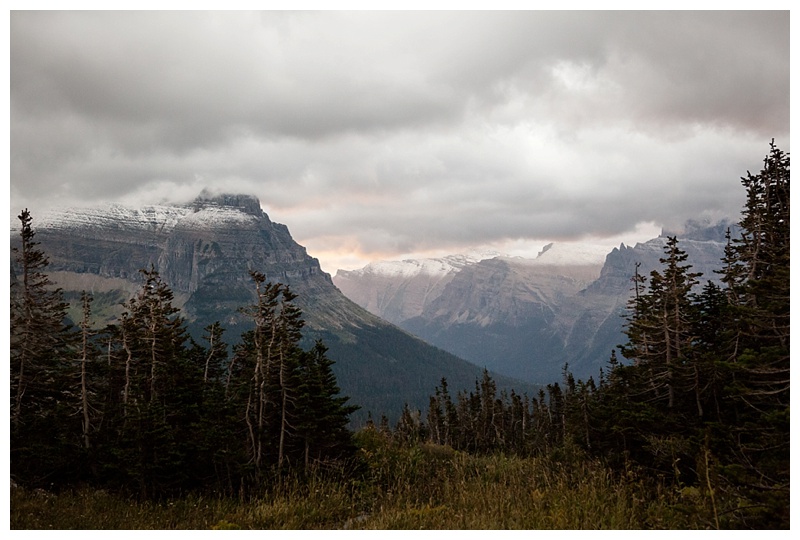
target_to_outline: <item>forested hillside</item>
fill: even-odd
[[[480,485],[512,481],[504,471],[525,469],[524,463],[555,463],[564,468],[599,473],[614,490],[626,485],[654,487],[649,497],[679,498],[708,510],[708,521],[626,521],[627,526],[683,526],[789,528],[790,261],[789,155],[772,146],[761,171],[741,179],[747,195],[738,235],[730,234],[720,269],[720,286],[710,282],[699,292],[692,290],[699,277],[675,236],[665,243],[660,269],[632,277],[632,293],[624,329],[627,340],[596,379],[576,380],[566,365],[562,379],[533,396],[498,390],[488,371],[470,388],[451,388],[446,378],[431,393],[427,412],[407,407],[396,425],[377,417],[355,437],[346,426],[353,408],[339,392],[323,342],[304,350],[300,345],[303,317],[289,288],[253,270],[250,277],[258,301],[242,309],[252,326],[231,351],[222,339],[223,327],[209,324],[203,344],[190,339],[171,292],[154,269],[143,269],[144,286],[125,303],[122,315],[103,330],[89,325],[93,297],[84,294],[82,320],[70,325],[62,297],[46,275],[47,255],[38,248],[30,213],[21,212],[21,247],[16,251],[11,286],[11,476],[22,487],[64,490],[81,484],[133,495],[142,501],[196,494],[252,500],[290,479],[312,483],[322,475],[354,502],[344,514],[346,524],[381,511],[379,504],[413,484],[432,491],[402,501],[428,505],[404,526],[455,527],[468,521],[425,521],[462,506],[455,486],[471,484],[476,462],[485,469]],[[582,480],[565,473],[565,485],[577,490]],[[468,461],[465,456],[488,456],[489,461]],[[557,483],[548,481],[536,487],[546,491]]]
[[[90,327],[92,296],[83,295],[83,317],[77,329],[65,326],[65,304],[59,300],[59,289],[48,290],[48,278],[42,273],[47,259],[36,247],[29,212],[21,212],[22,249],[18,252],[19,273],[12,286],[12,362],[11,445],[12,477],[28,486],[63,486],[87,482],[103,487],[138,491],[140,498],[159,497],[195,490],[235,493],[251,491],[276,472],[291,467],[303,468],[352,455],[354,449],[347,426],[349,414],[356,409],[341,396],[322,342],[305,351],[298,346],[303,317],[293,302],[296,296],[284,285],[267,283],[263,274],[253,271],[251,275],[258,302],[242,309],[254,324],[230,354],[222,336],[224,329],[217,323],[206,327],[206,347],[189,340],[184,321],[172,305],[173,295],[155,270],[143,270],[144,283],[140,291],[125,304],[120,320],[99,331]]]

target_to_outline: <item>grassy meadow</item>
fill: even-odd
[[[584,459],[565,460],[497,455],[477,456],[430,444],[402,447],[381,440],[377,434],[360,435],[362,466],[345,481],[341,475],[317,474],[303,479],[285,478],[258,498],[241,499],[190,496],[158,502],[140,501],[126,496],[89,488],[55,493],[18,487],[11,489],[11,529],[487,529],[638,529],[715,528],[720,517],[715,515],[715,501],[695,488],[665,488],[661,483],[632,472],[616,477],[598,462]],[[721,526],[737,526],[723,519]]]

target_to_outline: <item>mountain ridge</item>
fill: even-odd
[[[349,282],[343,282],[339,273],[332,279],[342,291],[362,306],[435,345],[473,362],[482,361],[490,370],[537,384],[560,380],[564,365],[568,364],[576,377],[597,376],[617,346],[625,341],[623,326],[635,263],[641,263],[640,273],[646,276],[658,267],[668,236],[679,235],[680,246],[689,256],[689,263],[704,274],[699,287],[706,281],[716,279],[713,270],[718,269],[725,249],[725,230],[734,226],[727,222],[714,223],[688,222],[681,233],[663,230],[658,237],[630,246],[622,244],[601,254],[598,247],[546,245],[535,259],[501,256],[464,265],[449,275],[447,281],[421,299],[410,282],[398,283],[398,277],[385,276],[380,280],[355,279],[359,274],[351,272]],[[364,298],[378,298],[385,294],[392,297],[391,310],[378,304],[362,303]],[[405,309],[404,302],[410,302],[414,309]]]
[[[254,302],[255,296],[249,270],[264,273],[268,281],[286,283],[298,296],[296,301],[305,318],[304,339],[309,346],[315,339],[323,339],[335,364],[334,371],[344,394],[363,407],[357,416],[363,421],[368,413],[398,418],[404,403],[422,409],[442,377],[446,377],[453,388],[471,389],[482,373],[482,368],[437,348],[375,316],[345,297],[306,249],[293,240],[286,225],[272,222],[254,197],[222,194],[200,197],[183,205],[151,205],[139,208],[112,205],[102,208],[49,211],[40,219],[33,213],[33,226],[37,239],[50,261],[49,271],[70,302],[77,303],[81,290],[93,289],[99,298],[95,305],[104,325],[120,314],[121,306],[141,284],[140,269],[154,267],[174,293],[175,301],[194,338],[200,342],[203,327],[216,321],[221,322],[231,343],[252,324],[238,309]],[[525,384],[498,376],[498,384],[525,388]],[[18,241],[17,231],[11,230],[12,246]]]

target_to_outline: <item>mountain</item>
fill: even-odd
[[[531,382],[547,383],[561,379],[562,357],[553,353],[563,349],[564,314],[560,308],[570,298],[586,287],[600,275],[602,259],[595,252],[584,258],[569,252],[568,246],[549,245],[534,259],[498,257],[481,261],[462,269],[437,298],[431,300],[421,315],[398,323],[402,327],[425,340],[474,362],[482,362],[488,369]]]
[[[693,268],[712,280],[724,253],[726,224],[687,223],[685,230],[675,233],[665,231],[659,237],[632,247],[621,246],[610,251],[594,246],[550,244],[534,259],[500,256],[464,264],[451,270],[430,288],[418,287],[420,277],[400,274],[375,276],[379,268],[391,268],[389,262],[375,268],[336,274],[334,282],[361,305],[425,340],[470,361],[502,374],[539,384],[560,380],[565,363],[577,378],[597,376],[618,344],[625,342],[622,327],[636,262],[641,263],[640,272],[646,275],[659,267],[667,236],[677,234]],[[365,298],[373,299],[392,298],[391,303],[364,302]],[[404,298],[413,308],[403,308]]]
[[[409,259],[401,261],[383,261],[370,263],[361,269],[349,271],[339,269],[333,280],[337,287],[349,298],[369,311],[388,321],[397,323],[421,314],[428,301],[439,296],[444,288],[462,268],[486,258],[498,256],[498,252],[474,252],[468,254],[452,255],[440,258],[420,259]]]
[[[255,197],[244,195],[212,195],[205,191],[191,203],[180,205],[152,205],[134,209],[118,205],[87,209],[75,208],[32,216],[36,239],[50,260],[50,278],[65,291],[65,298],[73,303],[74,319],[81,290],[93,292],[96,323],[100,327],[122,312],[120,303],[131,297],[142,283],[139,269],[154,267],[171,289],[193,336],[199,341],[204,326],[220,320],[231,343],[252,325],[238,309],[255,301],[254,287],[249,275],[250,269],[264,273],[268,281],[286,283],[298,296],[296,302],[303,311],[306,324],[304,335],[307,344],[323,338],[335,363],[334,370],[343,393],[362,408],[354,420],[363,421],[369,411],[376,417],[385,412],[390,419],[397,419],[404,403],[425,411],[429,397],[444,376],[453,389],[472,389],[483,369],[430,345],[373,315],[345,297],[306,249],[293,240],[286,226],[271,221]],[[498,376],[498,386],[533,391],[527,385]],[[12,224],[11,245],[19,245],[19,223]]]

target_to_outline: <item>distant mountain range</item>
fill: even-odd
[[[714,225],[689,222],[681,233],[664,232],[659,237],[632,247],[622,245],[610,251],[587,245],[550,244],[534,259],[491,255],[481,260],[460,255],[434,259],[373,263],[359,270],[338,271],[332,281],[350,298],[373,313],[454,354],[499,373],[539,384],[560,380],[565,363],[576,377],[596,376],[607,363],[612,351],[625,340],[622,330],[636,263],[641,263],[640,272],[646,275],[659,267],[667,236],[678,236],[681,248],[687,252],[694,271],[702,272],[705,280],[714,278],[724,252],[727,222]]]
[[[425,411],[428,398],[444,376],[453,390],[472,390],[484,366],[492,372],[500,387],[534,394],[540,385],[560,380],[565,363],[576,377],[596,376],[618,344],[623,343],[622,324],[636,262],[642,274],[659,267],[667,232],[647,242],[606,251],[592,246],[550,244],[534,260],[487,252],[428,259],[372,263],[359,270],[339,271],[333,280],[292,236],[286,226],[271,221],[254,196],[202,194],[189,204],[132,208],[116,205],[33,214],[35,236],[50,259],[50,276],[73,304],[72,316],[77,320],[80,292],[93,292],[96,324],[102,326],[121,313],[121,303],[131,297],[141,284],[140,269],[154,267],[172,289],[193,336],[199,340],[205,325],[220,320],[231,344],[251,325],[238,309],[255,301],[254,290],[248,271],[252,269],[264,273],[269,281],[285,283],[296,292],[307,323],[305,334],[307,344],[323,338],[335,363],[334,370],[344,393],[363,408],[355,421],[384,413],[395,420],[405,403]],[[691,223],[677,235],[695,270],[712,279],[724,253],[726,223],[714,225]],[[18,244],[18,221],[11,225],[11,246]]]
[[[117,205],[88,209],[69,209],[41,214],[32,213],[35,237],[50,260],[49,275],[73,304],[72,315],[77,320],[80,291],[93,292],[96,325],[103,326],[122,312],[120,304],[130,298],[141,284],[140,269],[154,267],[171,289],[193,336],[199,341],[205,326],[218,320],[226,329],[226,338],[232,343],[252,325],[238,309],[255,301],[254,287],[248,272],[252,269],[265,274],[268,281],[286,283],[298,296],[297,301],[306,321],[305,338],[308,345],[321,338],[329,348],[340,387],[362,410],[355,414],[356,422],[363,421],[369,412],[378,419],[382,413],[396,420],[405,402],[424,411],[435,388],[445,376],[452,389],[473,389],[483,369],[426,343],[369,312],[344,296],[307,250],[293,240],[286,225],[271,222],[255,197],[244,195],[211,195],[205,192],[186,205],[153,205],[135,209]],[[532,392],[534,387],[497,375],[498,386]],[[11,247],[19,244],[19,221],[12,222]]]

